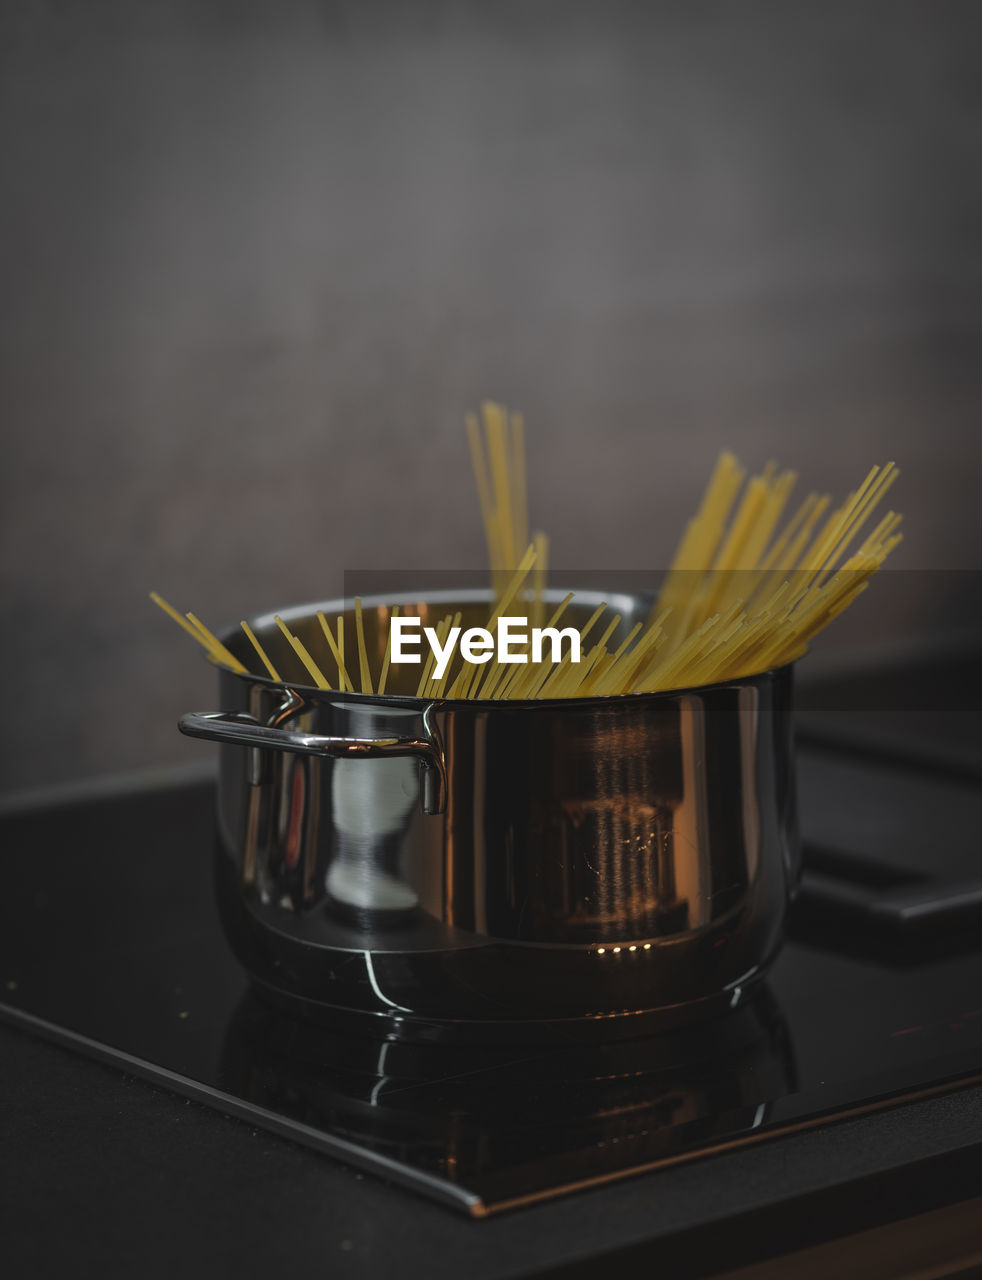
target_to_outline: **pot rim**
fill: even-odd
[[[235,671],[224,663],[212,660],[220,671],[238,680],[275,689],[294,689],[321,699],[350,701],[357,705],[404,707],[422,710],[428,707],[491,709],[501,711],[570,706],[613,705],[679,697],[683,695],[754,685],[766,679],[791,672],[798,658],[790,662],[737,678],[644,693],[595,695],[579,697],[516,699],[488,699],[437,697],[395,694],[371,694],[322,689],[299,681],[274,680],[266,674]],[[362,598],[362,607],[370,609],[408,604],[451,604],[464,602],[491,602],[495,596],[491,588],[473,588],[379,594]],[[558,603],[571,591],[575,592],[577,601],[594,606],[605,603],[614,610],[636,608],[639,601],[654,603],[657,593],[604,592],[596,589],[550,587],[542,594],[549,603]],[[313,618],[318,611],[328,614],[348,613],[354,610],[354,599],[339,598],[296,605],[254,616],[247,621],[253,629],[275,626],[276,616],[288,623],[293,620]],[[218,635],[225,645],[241,634],[240,627],[229,626]]]

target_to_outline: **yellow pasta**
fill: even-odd
[[[241,627],[252,644],[271,678],[275,681],[280,682],[281,678],[247,621],[243,620],[241,623]]]
[[[785,516],[797,476],[770,463],[750,478],[732,453],[721,453],[694,517],[688,523],[646,622],[635,622],[618,642],[622,619],[613,615],[596,642],[586,643],[607,605],[602,603],[579,629],[581,659],[576,663],[570,646],[553,662],[551,650],[536,661],[526,640],[522,662],[504,662],[494,653],[486,663],[466,662],[455,645],[440,677],[432,647],[418,676],[393,663],[390,624],[377,681],[366,641],[362,600],[355,599],[354,617],[360,691],[367,695],[384,695],[392,680],[426,698],[510,701],[651,693],[746,677],[801,658],[813,636],[856,600],[899,542],[901,516],[890,510],[864,535],[876,509],[899,475],[893,462],[871,468],[858,488],[835,508],[828,495],[808,494],[789,517]],[[523,611],[530,627],[541,627],[546,617],[548,540],[542,532],[529,533],[523,418],[487,401],[479,416],[467,414],[466,425],[491,574],[493,600],[485,626],[494,640],[509,610]],[[276,623],[308,676],[320,690],[330,688],[321,663],[329,659],[340,692],[355,692],[345,661],[344,615],[338,615],[336,635],[322,612],[316,613],[326,648],[313,655],[277,616]],[[202,646],[211,660],[246,675],[248,669],[191,613],[183,617],[154,592],[150,598]],[[251,627],[241,625],[263,669],[274,681],[284,682]],[[442,617],[434,628],[440,645],[460,633],[461,612]],[[544,624],[553,629],[576,596],[570,591]],[[378,623],[398,617],[399,610],[381,608]],[[423,602],[416,608],[424,623],[429,612]]]
[[[338,615],[336,619],[337,625],[337,646],[336,650],[339,670],[343,675],[347,692],[354,692],[354,687],[345,665],[345,644],[344,621],[343,615]]]
[[[191,624],[195,627],[210,646],[217,660],[243,673],[248,670],[207,627],[193,613],[189,612],[185,615]]]
[[[275,621],[280,630],[298,656],[319,689],[330,690],[330,685],[302,642],[287,627],[281,618],[277,614]]]
[[[356,596],[355,605],[355,613],[356,635],[358,649],[361,692],[369,694],[373,692],[370,668],[365,642],[361,598]]]
[[[353,692],[353,686],[344,664],[343,648],[340,647],[331,630],[328,621],[322,612],[318,611],[316,616],[338,669],[338,687],[343,692]],[[339,635],[343,646],[343,632],[339,625]]]
[[[189,613],[185,619],[156,592],[150,592],[150,598],[202,646],[218,662],[241,674],[248,674],[248,669],[193,615]]]
[[[391,659],[392,635],[391,625],[388,630],[386,644],[378,687],[378,692],[381,696],[385,691]],[[392,607],[390,618],[396,618],[399,614],[399,606]],[[322,619],[324,615],[319,615]]]

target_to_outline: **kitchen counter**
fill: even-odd
[[[698,1277],[982,1193],[982,1089],[975,1088],[657,1172],[478,1223],[275,1136],[8,1028],[0,1028],[5,1138],[0,1153],[5,1223],[2,1252],[9,1275],[69,1274],[167,1276],[186,1274],[457,1278],[493,1280],[524,1276],[651,1275]]]

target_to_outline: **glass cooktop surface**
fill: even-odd
[[[434,1197],[477,1216],[650,1168],[974,1082],[982,1071],[982,888],[973,879],[974,850],[966,839],[982,819],[982,784],[970,769],[954,779],[933,766],[840,751],[827,743],[801,753],[799,771],[807,870],[788,941],[767,983],[749,1004],[688,1030],[603,1045],[454,1045],[424,1040],[396,1021],[311,1026],[266,1006],[252,991],[223,939],[213,903],[211,857],[213,785],[203,781],[8,813],[0,821],[4,893],[0,905],[0,1012],[6,1019]]]

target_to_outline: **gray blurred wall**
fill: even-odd
[[[181,710],[214,704],[214,673],[145,597],[151,587],[216,623],[338,591],[346,567],[482,567],[483,549],[461,419],[486,395],[525,409],[534,521],[552,532],[555,562],[581,571],[663,566],[721,446],[757,466],[773,454],[802,471],[805,483],[843,494],[873,461],[895,458],[904,472],[893,499],[908,517],[903,569],[980,568],[982,257],[982,6],[948,0],[853,2],[506,3],[19,1],[0,6],[0,378],[2,382],[2,667],[5,687],[0,791],[209,754],[174,731]],[[887,620],[870,607],[841,635],[874,644],[884,629],[912,633],[959,622],[964,609],[923,572]]]

